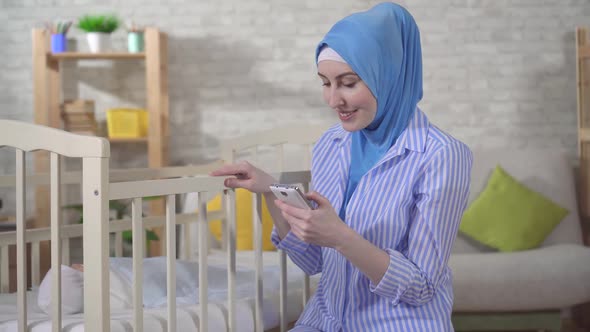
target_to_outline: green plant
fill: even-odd
[[[130,201],[109,201],[109,210],[115,211],[115,219],[122,219],[127,213],[130,205]],[[83,204],[71,204],[63,207],[64,209],[77,211],[79,215],[78,223],[83,223]],[[159,241],[159,238],[156,233],[150,230],[146,230],[146,239],[148,246],[150,241]],[[127,230],[122,232],[122,237],[125,242],[131,244],[132,242],[132,230]],[[145,197],[144,200],[150,200],[157,199],[160,197]]]
[[[86,32],[94,32],[111,33],[115,31],[119,26],[120,22],[117,16],[113,15],[84,15],[79,19],[78,24],[78,28]]]

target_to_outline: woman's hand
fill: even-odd
[[[216,170],[212,171],[209,175],[214,176],[236,176],[234,177],[225,178],[224,184],[226,187],[233,188],[243,188],[256,193],[263,193],[270,192],[270,185],[277,182],[273,177],[265,172],[245,161],[243,161],[238,163],[225,165]]]
[[[337,248],[341,246],[346,233],[351,230],[338,216],[328,200],[317,192],[312,192],[305,195],[309,199],[315,201],[318,205],[317,209],[311,210],[301,209],[282,202],[279,200],[274,200],[275,204],[281,211],[282,215],[290,225],[291,231],[301,240],[308,243],[325,247]]]

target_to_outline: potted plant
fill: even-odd
[[[119,220],[128,217],[130,218],[129,209],[131,201],[127,200],[115,200],[109,202],[109,211],[110,219]],[[71,204],[62,207],[64,208],[62,209],[76,211],[78,214],[78,218],[77,222],[81,224],[83,223],[83,204]],[[132,237],[132,230],[127,230],[122,232],[122,236],[124,247],[131,251]],[[159,238],[156,233],[151,230],[146,230],[146,241],[145,245],[147,249],[152,241],[159,241]],[[144,197],[144,201],[148,201],[157,199],[160,197]]]
[[[78,20],[78,28],[86,32],[90,50],[93,53],[108,51],[110,50],[110,34],[116,30],[119,26],[119,19],[114,15],[85,15]]]

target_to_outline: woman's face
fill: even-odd
[[[324,99],[329,106],[338,113],[339,119],[341,120],[343,128],[349,132],[356,131],[366,128],[375,118],[377,110],[377,101],[368,88],[357,74],[353,72],[349,65],[341,62],[329,60],[325,60],[318,63],[318,74],[322,80],[323,84],[323,95]]]

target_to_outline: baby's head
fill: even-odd
[[[84,312],[84,266],[81,264],[73,264],[71,267],[63,265],[61,267],[61,290],[62,314],[74,314]],[[131,286],[119,273],[110,269],[109,278],[110,304],[111,310],[118,310],[132,307]],[[51,268],[44,277],[38,290],[38,295],[37,302],[40,309],[47,314],[51,315],[51,294],[53,275]]]
[[[61,289],[62,309],[63,314],[73,314],[83,312],[84,305],[83,288],[84,280],[82,271],[68,266],[62,265],[61,268],[61,277],[62,285]],[[51,314],[51,291],[53,279],[53,269],[50,269],[45,276],[40,285],[38,291],[38,297],[37,302],[40,309],[47,314]]]
[[[81,272],[84,272],[84,268],[83,264],[72,264],[71,266],[72,268]]]

